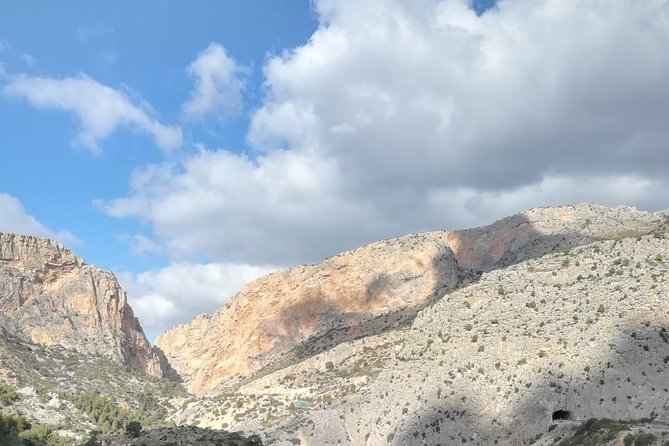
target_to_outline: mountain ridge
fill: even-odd
[[[414,317],[418,309],[445,291],[475,280],[482,273],[533,257],[602,239],[652,232],[666,226],[667,211],[652,213],[629,207],[604,208],[587,202],[568,206],[537,208],[499,220],[487,226],[457,231],[434,231],[379,241],[328,258],[317,264],[297,266],[255,280],[212,315],[199,316],[190,323],[174,327],[158,337],[155,343],[192,392],[203,395],[236,383],[286,354],[293,348],[330,333],[335,339],[313,347],[317,351],[349,338],[341,333],[350,333],[370,321],[396,312],[393,320],[387,319],[377,331]]]
[[[457,231],[435,231],[379,241],[325,259],[322,263],[298,266],[253,281],[214,315],[199,315],[190,323],[169,330],[152,349],[113,275],[86,264],[56,242],[0,234],[0,394],[8,395],[10,409],[43,423],[62,425],[64,434],[83,439],[80,433],[101,425],[106,433],[121,433],[125,422],[141,418],[148,428],[175,425],[258,433],[266,445],[581,444],[577,427],[590,418],[623,420],[582,424],[606,446],[662,432],[669,424],[669,389],[665,388],[669,360],[669,211],[643,212],[629,207],[606,208],[589,204],[536,208],[478,228]],[[131,363],[133,339],[140,339],[138,351],[163,374],[184,384],[146,376],[145,363]],[[196,441],[197,429],[156,430],[148,435],[158,444],[172,431]],[[91,400],[116,409],[111,419],[91,411]]]

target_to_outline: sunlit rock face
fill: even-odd
[[[0,233],[0,326],[7,332],[41,345],[59,345],[82,353],[103,356],[142,372],[157,375],[161,374],[160,364],[127,302],[126,295],[119,285],[114,275],[87,264],[59,243],[46,239],[20,235]]]
[[[666,214],[641,212],[629,207],[605,208],[588,203],[564,207],[535,209],[499,221],[486,227],[457,231],[440,231],[411,235],[378,242],[330,258],[316,265],[301,266],[269,275],[250,284],[214,315],[197,317],[193,322],[173,328],[157,339],[156,343],[174,370],[186,383],[190,391],[198,395],[211,394],[259,372],[272,370],[357,338],[383,332],[411,321],[420,310],[448,291],[475,281],[484,273],[552,252],[556,252],[602,239],[627,237],[652,231],[666,224]]]

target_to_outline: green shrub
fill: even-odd
[[[645,433],[643,432],[638,434],[633,438],[635,438],[634,442],[634,446],[648,446],[654,443],[657,438],[655,435],[649,433]]]
[[[7,406],[18,399],[18,395],[14,388],[0,381],[0,405]]]
[[[136,421],[131,421],[127,423],[126,428],[126,433],[134,437],[137,437],[142,430],[142,426],[140,422]]]

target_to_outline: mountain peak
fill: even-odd
[[[59,345],[82,353],[103,356],[148,374],[161,375],[161,368],[158,359],[153,353],[139,323],[127,302],[126,293],[122,290],[113,274],[87,264],[60,243],[48,239],[14,234],[0,233],[0,316],[6,329],[15,336],[43,345]]]

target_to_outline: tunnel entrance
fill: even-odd
[[[573,419],[571,412],[561,409],[554,412],[553,412],[552,416],[552,420],[554,421],[558,421],[569,420]]]

